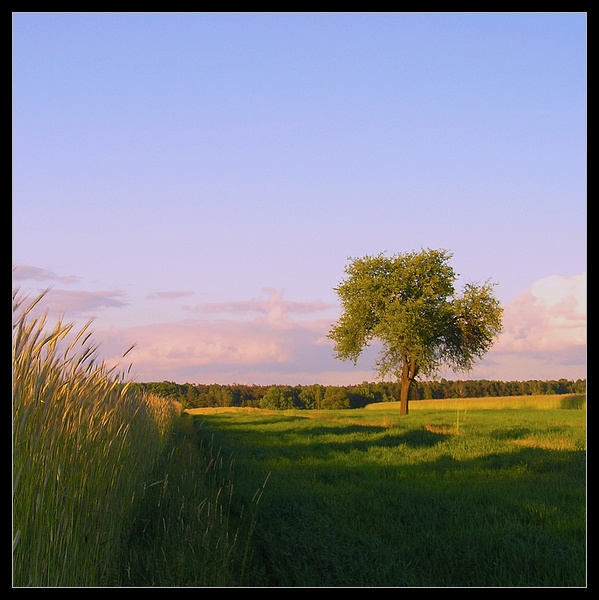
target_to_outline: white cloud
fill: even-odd
[[[568,278],[555,275],[539,280],[505,307],[504,318],[504,330],[495,347],[495,352],[546,352],[550,353],[563,352],[575,347],[586,346],[586,273]]]

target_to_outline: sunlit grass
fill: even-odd
[[[511,409],[557,409],[561,408],[586,409],[586,396],[581,394],[564,394],[562,395],[535,395],[450,399],[410,401],[409,410],[453,410],[484,409],[494,410]],[[372,403],[365,407],[370,410],[387,410],[399,407],[400,402],[386,402],[384,403]]]

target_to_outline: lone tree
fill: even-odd
[[[408,414],[409,387],[419,374],[433,376],[443,366],[455,371],[466,371],[487,352],[502,329],[502,308],[492,294],[494,284],[487,282],[483,285],[465,284],[461,296],[456,296],[454,283],[457,276],[448,262],[453,255],[446,250],[425,250],[386,257],[382,254],[353,259],[345,270],[347,277],[336,289],[342,305],[342,314],[337,324],[332,327],[328,335],[335,343],[336,358],[356,362],[363,349],[374,339],[378,339],[383,346],[375,367],[381,379],[392,375],[401,381],[401,414]]]

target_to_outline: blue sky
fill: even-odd
[[[374,379],[372,350],[356,366],[335,360],[326,334],[340,314],[334,287],[342,280],[349,257],[433,248],[450,249],[459,284],[492,280],[505,310],[505,332],[479,366],[459,378],[534,379],[586,377],[586,16],[579,13],[13,13],[13,284],[31,295],[52,285],[43,307],[78,322],[92,317],[103,356],[110,363],[136,341],[138,346],[129,356],[136,379],[231,383],[350,383]]]

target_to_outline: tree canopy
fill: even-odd
[[[409,387],[419,374],[434,376],[442,366],[454,371],[467,371],[487,352],[502,329],[502,308],[492,293],[494,285],[488,281],[484,285],[466,284],[460,296],[456,295],[455,286],[456,274],[449,264],[452,254],[446,250],[423,249],[419,252],[409,252],[388,257],[383,254],[352,259],[345,271],[348,277],[335,289],[342,304],[342,314],[337,324],[331,328],[328,337],[335,342],[336,358],[356,362],[363,349],[376,339],[383,343],[376,368],[382,378],[393,376],[401,381],[401,413],[407,415]]]

